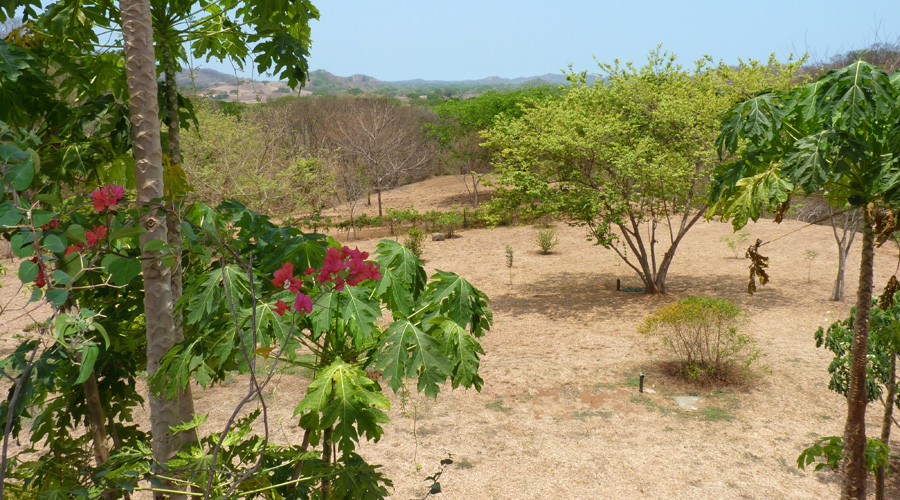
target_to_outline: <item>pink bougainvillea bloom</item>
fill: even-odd
[[[68,256],[73,253],[78,253],[84,250],[84,246],[80,243],[76,243],[67,247],[65,250],[64,256]]]
[[[117,185],[111,185],[91,192],[91,196],[93,205],[95,211],[100,212],[110,208],[116,208],[118,202],[124,197],[124,190],[123,186]]]
[[[274,273],[273,285],[279,288],[287,289],[295,293],[299,292],[303,281],[293,277],[293,265],[289,262],[284,264],[281,268]]]
[[[85,238],[88,246],[95,246],[104,239],[107,233],[107,230],[105,226],[99,226],[94,225],[93,227],[94,231],[85,231]]]
[[[37,264],[38,268],[38,273],[33,282],[37,288],[43,288],[47,285],[46,281],[45,272],[43,262],[36,256],[29,260]]]
[[[294,309],[298,312],[305,312],[308,314],[312,312],[312,302],[310,297],[302,293],[298,293],[294,303]]]
[[[272,309],[272,311],[280,315],[278,316],[283,316],[285,312],[289,310],[289,306],[282,300],[278,300],[275,304],[275,308]]]

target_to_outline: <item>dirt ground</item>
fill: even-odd
[[[747,260],[737,259],[721,238],[732,233],[729,224],[698,222],[681,243],[669,274],[667,296],[656,296],[614,291],[617,277],[625,287],[641,286],[637,277],[610,251],[590,244],[583,230],[560,225],[560,245],[549,255],[539,255],[532,226],[461,231],[456,238],[440,242],[426,241],[424,257],[429,268],[456,272],[489,295],[496,323],[482,342],[485,352],[480,370],[485,382],[482,392],[444,389],[435,401],[416,394],[405,399],[386,388],[392,404],[381,442],[360,444],[362,456],[379,465],[394,482],[393,499],[424,498],[428,476],[439,470],[439,461],[450,454],[455,462],[439,478],[444,492],[434,498],[465,499],[599,498],[604,499],[814,499],[839,497],[839,475],[796,468],[797,455],[819,437],[842,434],[846,408],[843,398],[827,389],[829,352],[814,346],[814,330],[846,315],[854,301],[860,244],[855,242],[847,272],[847,296],[842,303],[828,301],[838,260],[831,228],[800,223],[763,221],[748,225],[749,241],[779,239],[761,248],[770,259],[771,282],[752,296],[746,294]],[[665,374],[666,353],[636,331],[641,320],[659,307],[692,295],[732,299],[750,314],[744,331],[757,340],[761,355],[759,376],[742,386],[695,386]],[[459,178],[444,177],[385,193],[385,206],[401,208],[413,203],[421,211],[465,204],[465,190]],[[302,436],[291,413],[309,381],[298,375],[282,374],[273,383],[269,399],[275,440],[299,443]],[[216,431],[247,387],[240,379],[206,391],[195,391],[196,408],[211,412],[207,431]],[[876,294],[898,266],[896,247],[877,250]],[[879,434],[881,404],[869,405],[868,428],[872,437]],[[684,395],[700,396],[696,411],[680,409],[672,397]],[[895,472],[890,478],[889,498],[900,498],[900,480]],[[504,245],[514,248],[514,265],[511,276],[505,264]],[[365,250],[374,250],[377,237],[351,242]],[[647,392],[639,394],[636,382],[638,372],[645,372]],[[8,296],[16,278],[7,275],[0,293]],[[807,249],[818,253],[814,261],[807,260]],[[900,449],[896,438],[890,448]]]

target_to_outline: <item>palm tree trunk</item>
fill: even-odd
[[[133,143],[138,206],[141,212],[140,224],[148,231],[139,238],[143,249],[150,240],[168,241],[165,212],[158,207],[150,204],[151,200],[163,198],[163,172],[156,76],[156,58],[154,53],[152,20],[149,0],[120,0],[124,47]],[[154,252],[142,251],[141,263],[144,282],[144,306],[147,342],[147,372],[150,377],[158,371],[162,356],[175,344],[171,278],[171,270],[161,265]],[[170,427],[181,423],[178,400],[167,400],[164,395],[149,394],[149,400],[153,457],[162,464],[172,458],[180,447],[180,439],[171,433]]]
[[[866,482],[867,476],[865,450],[867,442],[865,428],[865,414],[867,402],[866,377],[869,325],[872,296],[874,259],[874,242],[875,238],[872,219],[867,210],[864,216],[861,262],[853,341],[851,349],[851,360],[847,417],[844,434],[844,442],[842,500],[862,500],[866,498]]]

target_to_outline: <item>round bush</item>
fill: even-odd
[[[694,379],[745,377],[749,372],[750,364],[758,358],[759,354],[755,341],[747,335],[737,332],[745,316],[734,302],[722,299],[697,297],[689,297],[662,308],[644,320],[639,330],[643,334],[658,338],[673,354],[685,374]]]

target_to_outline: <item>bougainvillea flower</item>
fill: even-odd
[[[285,312],[289,310],[289,306],[283,300],[279,300],[275,303],[275,307],[271,310],[276,313],[280,316],[283,316]]]
[[[293,277],[293,265],[287,261],[280,269],[276,270],[274,274],[273,285],[279,288],[287,289],[295,293],[299,292],[303,281]]]
[[[67,247],[65,250],[64,256],[68,256],[73,253],[78,253],[84,250],[84,246],[80,243],[76,243]]]
[[[94,225],[93,227],[94,231],[85,231],[85,238],[88,246],[92,247],[97,245],[101,241],[104,239],[107,233],[107,230],[105,226],[99,226]]]
[[[310,297],[302,293],[298,293],[294,303],[294,309],[298,312],[305,312],[308,314],[312,312],[312,302]]]
[[[93,205],[95,211],[100,212],[110,208],[116,208],[118,202],[124,197],[124,190],[123,186],[117,185],[111,185],[91,192],[91,196]]]
[[[42,261],[36,256],[29,260],[37,264],[38,268],[38,273],[33,281],[34,285],[38,288],[43,288],[47,285],[46,280],[44,266]]]

